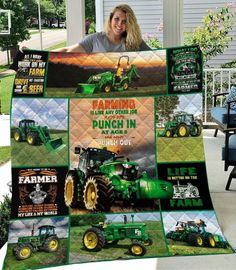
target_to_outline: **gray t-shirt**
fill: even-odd
[[[91,34],[85,37],[80,43],[80,45],[84,48],[87,53],[94,52],[122,52],[127,51],[124,44],[117,44],[119,45],[114,44],[109,40],[104,32],[100,32],[92,34]],[[139,50],[141,51],[146,50],[150,50],[150,49],[147,44],[143,41],[141,42]]]

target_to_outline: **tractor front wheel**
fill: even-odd
[[[167,240],[168,239],[172,239],[172,236],[173,232],[171,231],[170,233],[169,231],[166,235]]]
[[[128,80],[124,80],[122,83],[122,86],[123,90],[127,90],[129,86],[129,84]]]
[[[105,211],[109,211],[114,199],[114,195],[113,188],[111,181],[106,177],[102,175],[95,175],[88,178],[85,185],[83,195],[84,204],[87,210],[98,211],[96,210],[107,212]]]
[[[22,139],[21,135],[20,130],[17,129],[14,134],[14,138],[16,142],[18,142],[22,141]]]
[[[51,237],[48,237],[45,241],[43,248],[46,252],[56,252],[58,250],[60,243],[59,245],[59,241],[58,237],[54,236],[49,236]]]
[[[108,93],[111,92],[112,88],[112,87],[111,83],[106,83],[102,88],[104,92]]]
[[[38,137],[36,133],[31,132],[27,134],[26,140],[29,145],[34,145],[38,144]]]
[[[76,177],[75,173],[68,173],[68,174],[65,181],[64,190],[64,200],[67,207],[75,208],[84,207],[83,202],[83,194],[81,186],[77,178]]]
[[[146,254],[146,249],[144,245],[142,243],[138,242],[134,242],[130,245],[129,249],[129,253],[134,256],[142,256]]]
[[[187,125],[185,124],[180,124],[178,127],[177,133],[178,137],[188,137],[189,135],[189,129]]]
[[[30,244],[22,244],[14,248],[13,253],[17,260],[22,260],[27,259],[31,256],[33,248],[32,247]]]
[[[105,244],[105,239],[103,235],[101,230],[97,228],[91,228],[87,230],[86,230],[83,236],[83,244],[86,250],[95,252],[101,250]]]
[[[168,137],[173,137],[173,131],[171,129],[167,129],[165,133],[165,136]]]

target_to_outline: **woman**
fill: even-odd
[[[143,40],[141,35],[141,31],[134,13],[130,6],[124,4],[115,7],[111,13],[106,24],[105,32],[96,33],[89,35],[83,39],[80,43],[67,47],[56,50],[54,51],[67,52],[84,52],[88,53],[93,52],[119,52],[128,51],[147,50],[151,50],[148,46]]]

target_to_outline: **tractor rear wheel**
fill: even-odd
[[[143,246],[151,246],[153,243],[152,239],[148,238],[147,240],[141,242],[145,245]]]
[[[188,137],[189,135],[189,128],[185,123],[184,125],[183,123],[179,125],[178,128],[177,133],[178,137]]]
[[[113,187],[111,182],[108,178],[103,175],[93,175],[88,178],[84,187],[83,198],[84,204],[87,210],[97,211],[109,211],[112,204],[114,200],[114,194]]]
[[[37,134],[33,132],[29,132],[26,137],[26,140],[29,145],[34,145],[38,144],[38,138]]]
[[[216,242],[213,235],[210,233],[206,233],[205,238],[204,236],[205,244],[205,245],[213,248],[216,247]]]
[[[193,233],[189,235],[189,237],[188,241],[192,246],[196,246],[200,247],[204,246],[204,241],[202,235]]]
[[[56,252],[58,250],[59,246],[60,245],[59,240],[57,236],[52,236],[48,237],[45,241],[43,246],[43,250],[47,252]]]
[[[64,190],[64,200],[67,207],[75,208],[84,207],[83,202],[83,195],[82,188],[79,182],[74,173],[68,173],[68,174],[65,181]]]
[[[86,250],[91,251],[95,251],[93,252],[99,251],[102,249],[105,244],[105,239],[103,235],[101,230],[97,228],[91,228],[87,230],[86,230],[83,236],[83,244]]]
[[[13,253],[17,260],[22,260],[27,259],[31,256],[33,248],[32,247],[29,243],[25,243],[27,244],[23,244],[19,245],[13,249]]]
[[[197,187],[194,186],[190,188],[190,195],[194,197],[198,197],[199,195],[199,191]]]
[[[146,254],[146,249],[144,245],[142,243],[138,242],[134,242],[130,245],[129,249],[129,253],[134,256],[142,256]]]
[[[18,142],[22,141],[22,139],[21,134],[19,129],[17,129],[14,134],[14,138],[16,142]]]
[[[194,137],[200,136],[202,129],[200,125],[198,125],[194,124],[191,129],[190,134],[193,138]]]

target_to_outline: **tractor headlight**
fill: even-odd
[[[95,75],[94,77],[93,75],[93,80],[96,80],[97,81],[101,79],[101,76],[99,76]]]

